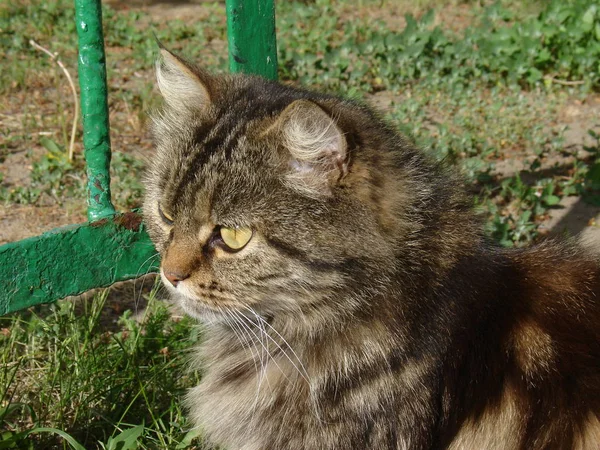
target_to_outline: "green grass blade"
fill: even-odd
[[[44,432],[56,434],[60,436],[64,439],[70,444],[73,449],[78,450],[86,450],[80,443],[67,433],[61,430],[55,428],[45,427],[41,427],[39,428],[35,428],[29,431],[28,434]]]

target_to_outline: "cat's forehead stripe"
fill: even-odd
[[[194,181],[201,172],[203,167],[211,160],[214,155],[221,150],[225,150],[223,158],[230,156],[232,150],[237,144],[239,137],[244,131],[244,127],[230,122],[220,121],[212,130],[204,135],[203,139],[194,143],[194,151],[186,167],[181,168],[180,180],[175,190],[175,198],[181,198],[187,190],[194,187]]]
[[[177,199],[181,198],[187,186],[192,183],[195,177],[194,167],[201,167],[208,159],[209,155],[205,152],[199,152],[196,147],[211,135],[213,130],[212,124],[208,123],[199,127],[196,131],[194,141],[188,144],[190,148],[189,153],[182,163],[182,167],[174,167],[170,181],[176,186],[173,192],[173,198]]]
[[[239,138],[246,133],[246,124],[260,114],[254,97],[249,97],[245,89],[237,91],[233,91],[223,106],[216,113],[216,120],[207,122],[199,126],[194,134],[194,140],[191,144],[193,150],[186,159],[178,177],[180,181],[174,191],[174,198],[181,198],[190,187],[196,184],[195,181],[202,170],[209,162],[212,156],[222,151],[222,159],[229,159],[237,146]]]

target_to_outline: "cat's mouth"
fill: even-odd
[[[229,323],[236,318],[242,318],[245,322],[258,324],[261,320],[269,324],[272,322],[273,316],[260,314],[252,308],[239,303],[225,302],[219,303],[210,301],[206,301],[206,297],[195,297],[191,298],[180,293],[177,298],[184,311],[190,316],[205,323]]]
[[[248,311],[254,311],[252,308],[239,302],[234,296],[216,282],[204,283],[194,283],[183,281],[174,286],[168,281],[161,269],[161,278],[165,286],[188,315],[200,320],[209,322],[225,320],[229,316],[232,311],[246,315]],[[253,312],[250,315],[257,313]]]

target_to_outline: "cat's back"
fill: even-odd
[[[583,450],[600,448],[600,257],[572,242],[548,240],[530,248],[503,252],[505,263],[510,266],[510,276],[502,281],[500,301],[494,318],[507,324],[499,339],[501,356],[488,365],[491,380],[481,383],[484,391],[486,386],[494,386],[490,391],[480,393],[485,400],[481,405],[471,405],[469,416],[459,427],[448,448],[457,450],[482,449],[564,449]],[[493,366],[498,363],[503,364],[496,371]]]
[[[523,368],[527,374],[527,358],[519,354],[521,349],[527,349],[534,356],[553,355],[552,361],[556,370],[562,373],[579,371],[587,373],[600,371],[600,256],[583,248],[575,242],[549,240],[529,248],[512,252],[507,255],[516,268],[514,279],[508,281],[513,287],[507,292],[514,292],[512,301],[517,322],[513,332],[516,357],[523,360]],[[535,343],[547,341],[551,347],[537,352]]]

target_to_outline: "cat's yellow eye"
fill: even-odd
[[[252,237],[253,231],[249,228],[235,228],[221,227],[219,230],[220,235],[224,244],[232,251],[236,251],[240,250],[245,247]]]
[[[160,205],[158,205],[158,209],[159,215],[164,222],[168,225],[170,226],[173,225],[174,221],[173,217],[162,209]]]

